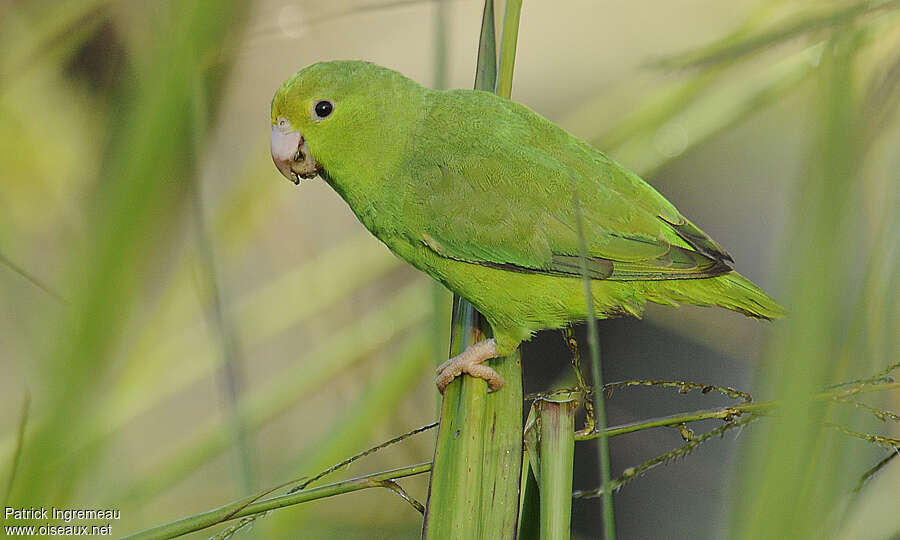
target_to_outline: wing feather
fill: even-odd
[[[682,216],[670,203],[633,173],[521,105],[485,96],[479,114],[472,114],[477,122],[489,122],[492,114],[503,120],[504,133],[496,133],[488,140],[478,138],[463,140],[428,139],[433,148],[420,148],[402,168],[403,179],[410,183],[403,207],[417,225],[406,232],[412,241],[422,243],[442,257],[515,271],[580,277],[582,270],[582,249],[576,219],[581,215],[588,275],[593,279],[626,280],[653,280],[703,278],[728,273],[731,257],[708,236]],[[470,129],[444,129],[448,136],[465,137],[467,133],[481,133],[478,125]],[[454,146],[473,150],[462,156],[446,150]],[[436,117],[430,120],[439,131],[441,122],[460,120]],[[575,211],[576,193],[580,212]]]

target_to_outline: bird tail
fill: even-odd
[[[703,306],[718,306],[745,314],[751,317],[768,320],[785,317],[786,309],[749,280],[735,271],[730,272],[711,278],[649,282],[654,284],[647,291],[647,299],[658,303],[669,304],[681,302]]]
[[[743,313],[748,316],[768,320],[782,318],[787,314],[786,309],[773,299],[765,292],[748,279],[737,272],[733,271],[713,279],[720,282],[724,294],[713,303],[722,307]]]

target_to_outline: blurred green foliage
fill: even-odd
[[[269,97],[282,80],[307,63],[335,57],[362,57],[399,69],[425,83],[467,88],[474,70],[481,2],[151,2],[36,0],[0,3],[0,412],[0,489],[15,471],[7,504],[122,509],[117,535],[165,522],[319,470],[388,437],[435,419],[430,370],[448,337],[433,338],[450,318],[445,295],[434,302],[431,285],[363,233],[336,196],[314,181],[297,191],[274,172],[266,147]],[[582,4],[524,3],[513,95],[647,177],[735,255],[740,269],[774,291],[792,312],[787,320],[765,328],[718,312],[650,310],[650,319],[756,365],[755,397],[783,401],[783,415],[748,426],[733,479],[728,537],[890,538],[899,534],[900,460],[894,460],[857,495],[848,494],[862,474],[886,453],[827,427],[827,422],[853,425],[855,431],[897,435],[896,423],[880,421],[864,408],[832,403],[812,405],[804,398],[830,384],[869,376],[896,361],[900,347],[900,212],[900,1],[687,1]],[[373,490],[269,514],[254,526],[260,538],[283,538],[302,527],[309,537],[418,538],[421,517],[394,496]],[[432,439],[421,435],[351,468],[353,475],[430,460]],[[229,356],[241,384],[229,392],[220,376]],[[900,407],[896,393],[865,398],[875,407]],[[403,485],[422,501],[426,483],[420,476]],[[19,436],[23,400],[32,396],[22,441]],[[240,472],[240,447],[251,472]]]

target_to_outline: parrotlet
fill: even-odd
[[[287,79],[275,94],[271,106],[271,154],[278,171],[294,182],[319,176],[344,199],[361,223],[394,253],[472,303],[490,324],[494,337],[475,343],[438,368],[437,386],[441,391],[462,372],[484,379],[496,391],[505,381],[484,361],[508,355],[538,330],[559,328],[586,319],[589,310],[584,279],[590,280],[591,307],[599,317],[640,316],[646,302],[724,307],[760,319],[780,318],[785,310],[767,294],[732,268],[733,258],[638,175],[522,104],[480,90],[430,90],[396,71],[362,61],[331,61],[312,64]]]

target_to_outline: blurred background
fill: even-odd
[[[432,367],[448,353],[449,293],[393,256],[359,224],[341,199],[317,178],[295,187],[276,172],[269,154],[269,103],[280,82],[311,62],[334,59],[364,59],[391,67],[430,87],[472,87],[482,6],[480,1],[214,1],[0,0],[0,495],[8,504],[121,509],[114,537],[167,522],[322,469],[375,444],[438,418]],[[900,538],[900,460],[892,460],[858,493],[850,493],[863,473],[892,452],[829,428],[829,424],[897,438],[896,418],[879,419],[860,403],[810,405],[804,396],[838,382],[869,377],[896,363],[900,346],[898,259],[900,255],[900,1],[637,1],[524,2],[512,96],[637,171],[734,256],[737,268],[789,307],[789,319],[766,325],[720,309],[650,307],[644,320],[600,321],[605,380],[676,379],[731,386],[785,403],[778,416],[706,443],[690,456],[647,473],[618,492],[615,499],[620,538],[813,537]],[[370,490],[274,511],[237,535],[259,538],[418,538],[422,516],[387,491]],[[609,402],[610,425],[729,403],[724,397],[653,389],[617,391]],[[559,333],[543,333],[523,347],[527,393],[572,383],[568,352]],[[611,439],[613,475],[682,444],[678,430],[667,428]],[[358,462],[339,478],[431,460],[433,431]],[[600,501],[575,501],[574,537],[600,538]],[[578,443],[575,488],[597,486],[593,447]],[[898,408],[897,390],[864,396],[869,408]],[[401,483],[424,502],[428,479],[422,475]]]

